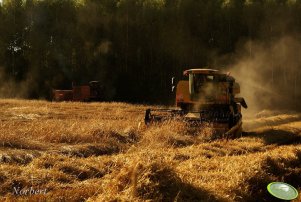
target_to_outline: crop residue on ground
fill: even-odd
[[[32,101],[5,99],[0,101],[0,199],[10,201],[123,201],[268,201],[273,200],[266,190],[267,184],[272,181],[283,181],[291,184],[301,191],[301,115],[296,113],[267,113],[244,121],[245,132],[242,137],[236,139],[228,140],[210,138],[210,131],[201,129],[193,131],[182,123],[177,121],[171,121],[147,127],[143,124],[144,110],[149,106],[120,103],[54,103],[43,101]]]

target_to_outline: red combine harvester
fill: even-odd
[[[102,100],[102,96],[103,88],[100,84],[99,81],[93,81],[89,82],[89,85],[75,86],[72,87],[72,90],[53,90],[52,93],[52,100],[55,101],[98,101]]]

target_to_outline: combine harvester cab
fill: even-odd
[[[157,121],[162,121],[170,119],[179,119],[194,125],[210,124],[212,127],[215,133],[223,135],[227,137],[234,137],[240,135],[242,130],[242,120],[241,107],[248,108],[244,98],[235,96],[240,93],[240,87],[233,77],[227,74],[220,73],[218,70],[208,69],[190,69],[185,71],[184,72],[184,76],[188,77],[188,80],[183,80],[179,81],[176,87],[176,109],[147,109],[145,115],[145,123],[148,124]]]

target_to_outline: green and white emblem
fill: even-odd
[[[269,193],[275,197],[279,199],[286,200],[292,200],[297,198],[298,196],[298,191],[292,186],[286,183],[280,182],[271,182],[267,187]]]

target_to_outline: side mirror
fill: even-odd
[[[176,88],[175,83],[175,77],[172,77],[172,82],[171,80],[172,87],[171,92],[174,92],[175,86]]]
[[[175,86],[172,86],[172,92],[174,92]]]
[[[170,83],[174,86],[175,77],[172,77],[172,82]]]

